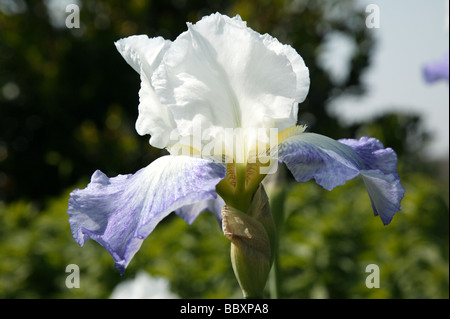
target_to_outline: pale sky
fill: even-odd
[[[360,98],[341,98],[334,101],[330,106],[330,110],[339,116],[345,124],[369,119],[374,115],[386,113],[392,110],[398,110],[420,114],[427,129],[434,135],[434,140],[427,152],[432,158],[447,156],[449,151],[449,81],[442,81],[431,84],[425,83],[422,73],[422,66],[428,62],[440,59],[444,54],[449,52],[448,11],[448,0],[358,0],[364,8],[369,4],[375,4],[379,7],[380,17],[380,27],[371,29],[375,36],[377,44],[372,64],[363,78],[368,90],[367,94]],[[343,65],[339,59],[349,51],[348,44],[344,41],[339,41],[341,54],[336,55],[336,65]],[[339,43],[333,45],[339,48]]]

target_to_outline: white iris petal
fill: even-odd
[[[172,115],[166,107],[160,103],[152,84],[151,79],[153,73],[160,64],[165,53],[170,46],[171,42],[160,37],[154,38],[149,38],[145,35],[132,36],[119,40],[115,44],[117,49],[127,62],[136,71],[140,74],[141,82],[141,88],[139,92],[139,115],[136,124],[136,130],[141,135],[151,134],[150,144],[159,148],[163,148],[171,144],[169,137],[171,132],[177,127]]]
[[[255,134],[248,130],[244,130],[230,134],[228,129],[276,128],[280,131],[294,125],[297,120],[298,103],[304,101],[309,89],[309,72],[302,59],[292,47],[282,44],[276,39],[268,35],[262,35],[254,31],[238,16],[231,18],[217,13],[206,17],[195,24],[188,24],[188,30],[180,35],[173,43],[167,44],[161,38],[149,39],[142,36],[136,36],[120,40],[117,47],[130,65],[134,67],[141,61],[141,67],[145,69],[145,74],[142,78],[140,113],[137,126],[139,134],[153,134],[151,144],[158,147],[167,147],[182,141],[184,137],[199,140],[201,149],[213,141],[225,144],[236,144],[243,145],[244,152],[248,152],[254,142],[250,140]],[[169,141],[161,136],[170,128],[176,129]],[[159,110],[163,110],[161,116],[154,116]],[[150,54],[149,49],[158,52]]]

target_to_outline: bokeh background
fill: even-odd
[[[309,130],[335,138],[356,138],[366,135],[375,137],[397,152],[399,159],[398,170],[406,191],[401,210],[389,226],[383,226],[380,219],[373,217],[369,199],[361,180],[353,180],[329,193],[312,182],[296,184],[287,172],[270,190],[277,207],[282,207],[283,225],[280,229],[279,298],[449,298],[449,188],[448,155],[448,80],[427,84],[422,75],[423,65],[448,53],[448,15],[445,19],[446,1],[395,0],[396,7],[386,1],[320,0],[229,1],[215,0],[126,1],[0,0],[0,298],[109,298],[115,286],[144,271],[151,275],[166,278],[173,293],[183,298],[239,298],[241,294],[230,265],[229,244],[212,214],[204,213],[190,226],[174,215],[167,217],[146,240],[122,277],[116,270],[111,256],[96,242],[90,241],[81,249],[72,238],[66,213],[70,190],[85,187],[96,168],[110,176],[135,172],[166,152],[150,147],[147,137],[140,137],[133,128],[137,115],[139,77],[114,48],[114,40],[136,34],[164,37],[173,40],[186,29],[186,21],[195,22],[205,15],[218,11],[231,16],[238,14],[256,31],[276,36],[281,42],[291,44],[303,57],[311,75],[311,91],[299,111],[299,122],[308,125]],[[366,6],[371,2],[380,7],[380,29],[366,28]],[[67,264],[77,264],[80,269],[80,288],[68,289],[65,284]],[[73,3],[80,7],[80,28],[66,28],[66,5]],[[378,264],[380,271],[380,288],[368,289],[365,284],[368,264]],[[267,298],[275,288],[268,282]]]

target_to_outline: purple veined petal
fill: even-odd
[[[193,223],[200,213],[207,211],[211,212],[216,218],[221,227],[221,219],[222,221],[221,211],[225,203],[223,199],[218,195],[216,199],[211,199],[189,205],[184,206],[174,212],[189,224],[189,225]]]
[[[143,241],[161,220],[173,211],[187,205],[216,198],[215,186],[225,175],[224,165],[203,159],[184,156],[163,156],[134,174],[120,175],[110,178],[98,170],[92,175],[91,181],[85,189],[76,189],[70,195],[68,211],[69,221],[74,239],[82,246],[90,238],[98,242],[107,249],[114,259],[116,267],[122,274],[132,258],[139,249]]]
[[[401,184],[397,174],[384,174],[379,171],[373,170],[363,170],[361,174],[369,194],[373,210],[375,216],[380,216],[384,225],[388,225],[391,221],[396,212],[401,211],[400,203],[404,196],[405,191]]]
[[[433,83],[439,80],[449,80],[449,55],[447,52],[440,60],[434,61],[429,63],[424,66],[423,71],[424,76],[427,83]]]
[[[291,137],[280,143],[278,151],[279,160],[285,163],[297,182],[305,182],[313,178],[317,183],[329,191],[339,185],[343,185],[347,181],[360,175],[363,179],[369,195],[375,216],[380,216],[384,224],[389,224],[395,213],[401,210],[400,203],[404,195],[405,191],[401,184],[396,170],[397,162],[397,156],[391,148],[385,148],[381,142],[374,138],[363,137],[359,140],[347,139],[337,141],[322,135],[311,133],[302,133]]]

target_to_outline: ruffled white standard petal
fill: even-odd
[[[150,143],[153,147],[163,148],[170,144],[169,137],[171,132],[176,126],[172,116],[165,105],[163,106],[156,95],[151,82],[151,77],[155,70],[160,64],[165,53],[171,45],[171,42],[160,37],[154,38],[149,38],[145,35],[138,35],[121,39],[115,42],[116,47],[127,63],[140,74],[141,82],[141,88],[139,92],[140,103],[139,106],[139,115],[136,124],[136,130],[141,135],[151,134]]]
[[[136,122],[136,131],[141,135],[150,134],[150,139],[149,143],[153,146],[159,148],[164,148],[170,146],[178,140],[171,141],[171,134],[176,127],[176,125],[171,114],[170,114],[165,106],[161,105],[149,80],[146,73],[141,73],[141,87],[139,91],[139,115]]]
[[[304,182],[314,178],[317,183],[329,191],[339,185],[343,185],[346,181],[361,175],[366,185],[375,215],[380,216],[384,224],[389,224],[395,213],[401,210],[400,204],[405,192],[400,182],[396,171],[397,157],[394,151],[389,148],[385,149],[381,142],[373,138],[364,137],[359,140],[348,139],[336,141],[324,136],[312,133],[303,133],[293,136],[280,143],[278,151],[279,160],[285,163],[298,182]]]
[[[309,86],[309,73],[301,57],[291,47],[281,45],[277,40],[267,35],[263,36],[249,28],[239,17],[230,18],[217,13],[206,17],[194,25],[188,24],[188,29],[175,40],[164,56],[162,62],[152,77],[152,83],[162,104],[168,106],[172,113],[181,135],[190,135],[199,126],[211,135],[203,138],[213,137],[222,128],[259,128],[276,127],[281,130],[295,124],[297,119],[297,104],[305,99]]]
[[[141,70],[151,76],[154,71],[159,65],[166,51],[171,46],[171,42],[160,37],[150,38],[146,35],[136,35],[125,38],[123,38],[115,42],[116,48],[126,61],[137,72],[142,74]]]
[[[182,156],[165,156],[156,160],[146,167],[133,174],[121,175],[110,178],[98,170],[94,173],[88,186],[84,189],[74,190],[71,194],[68,211],[71,228],[74,239],[82,246],[90,237],[98,242],[108,250],[115,260],[117,269],[122,273],[134,255],[139,249],[143,241],[161,220],[173,211],[187,205],[207,200],[215,199],[217,195],[215,189],[216,185],[225,175],[225,169],[223,165],[202,159]]]

